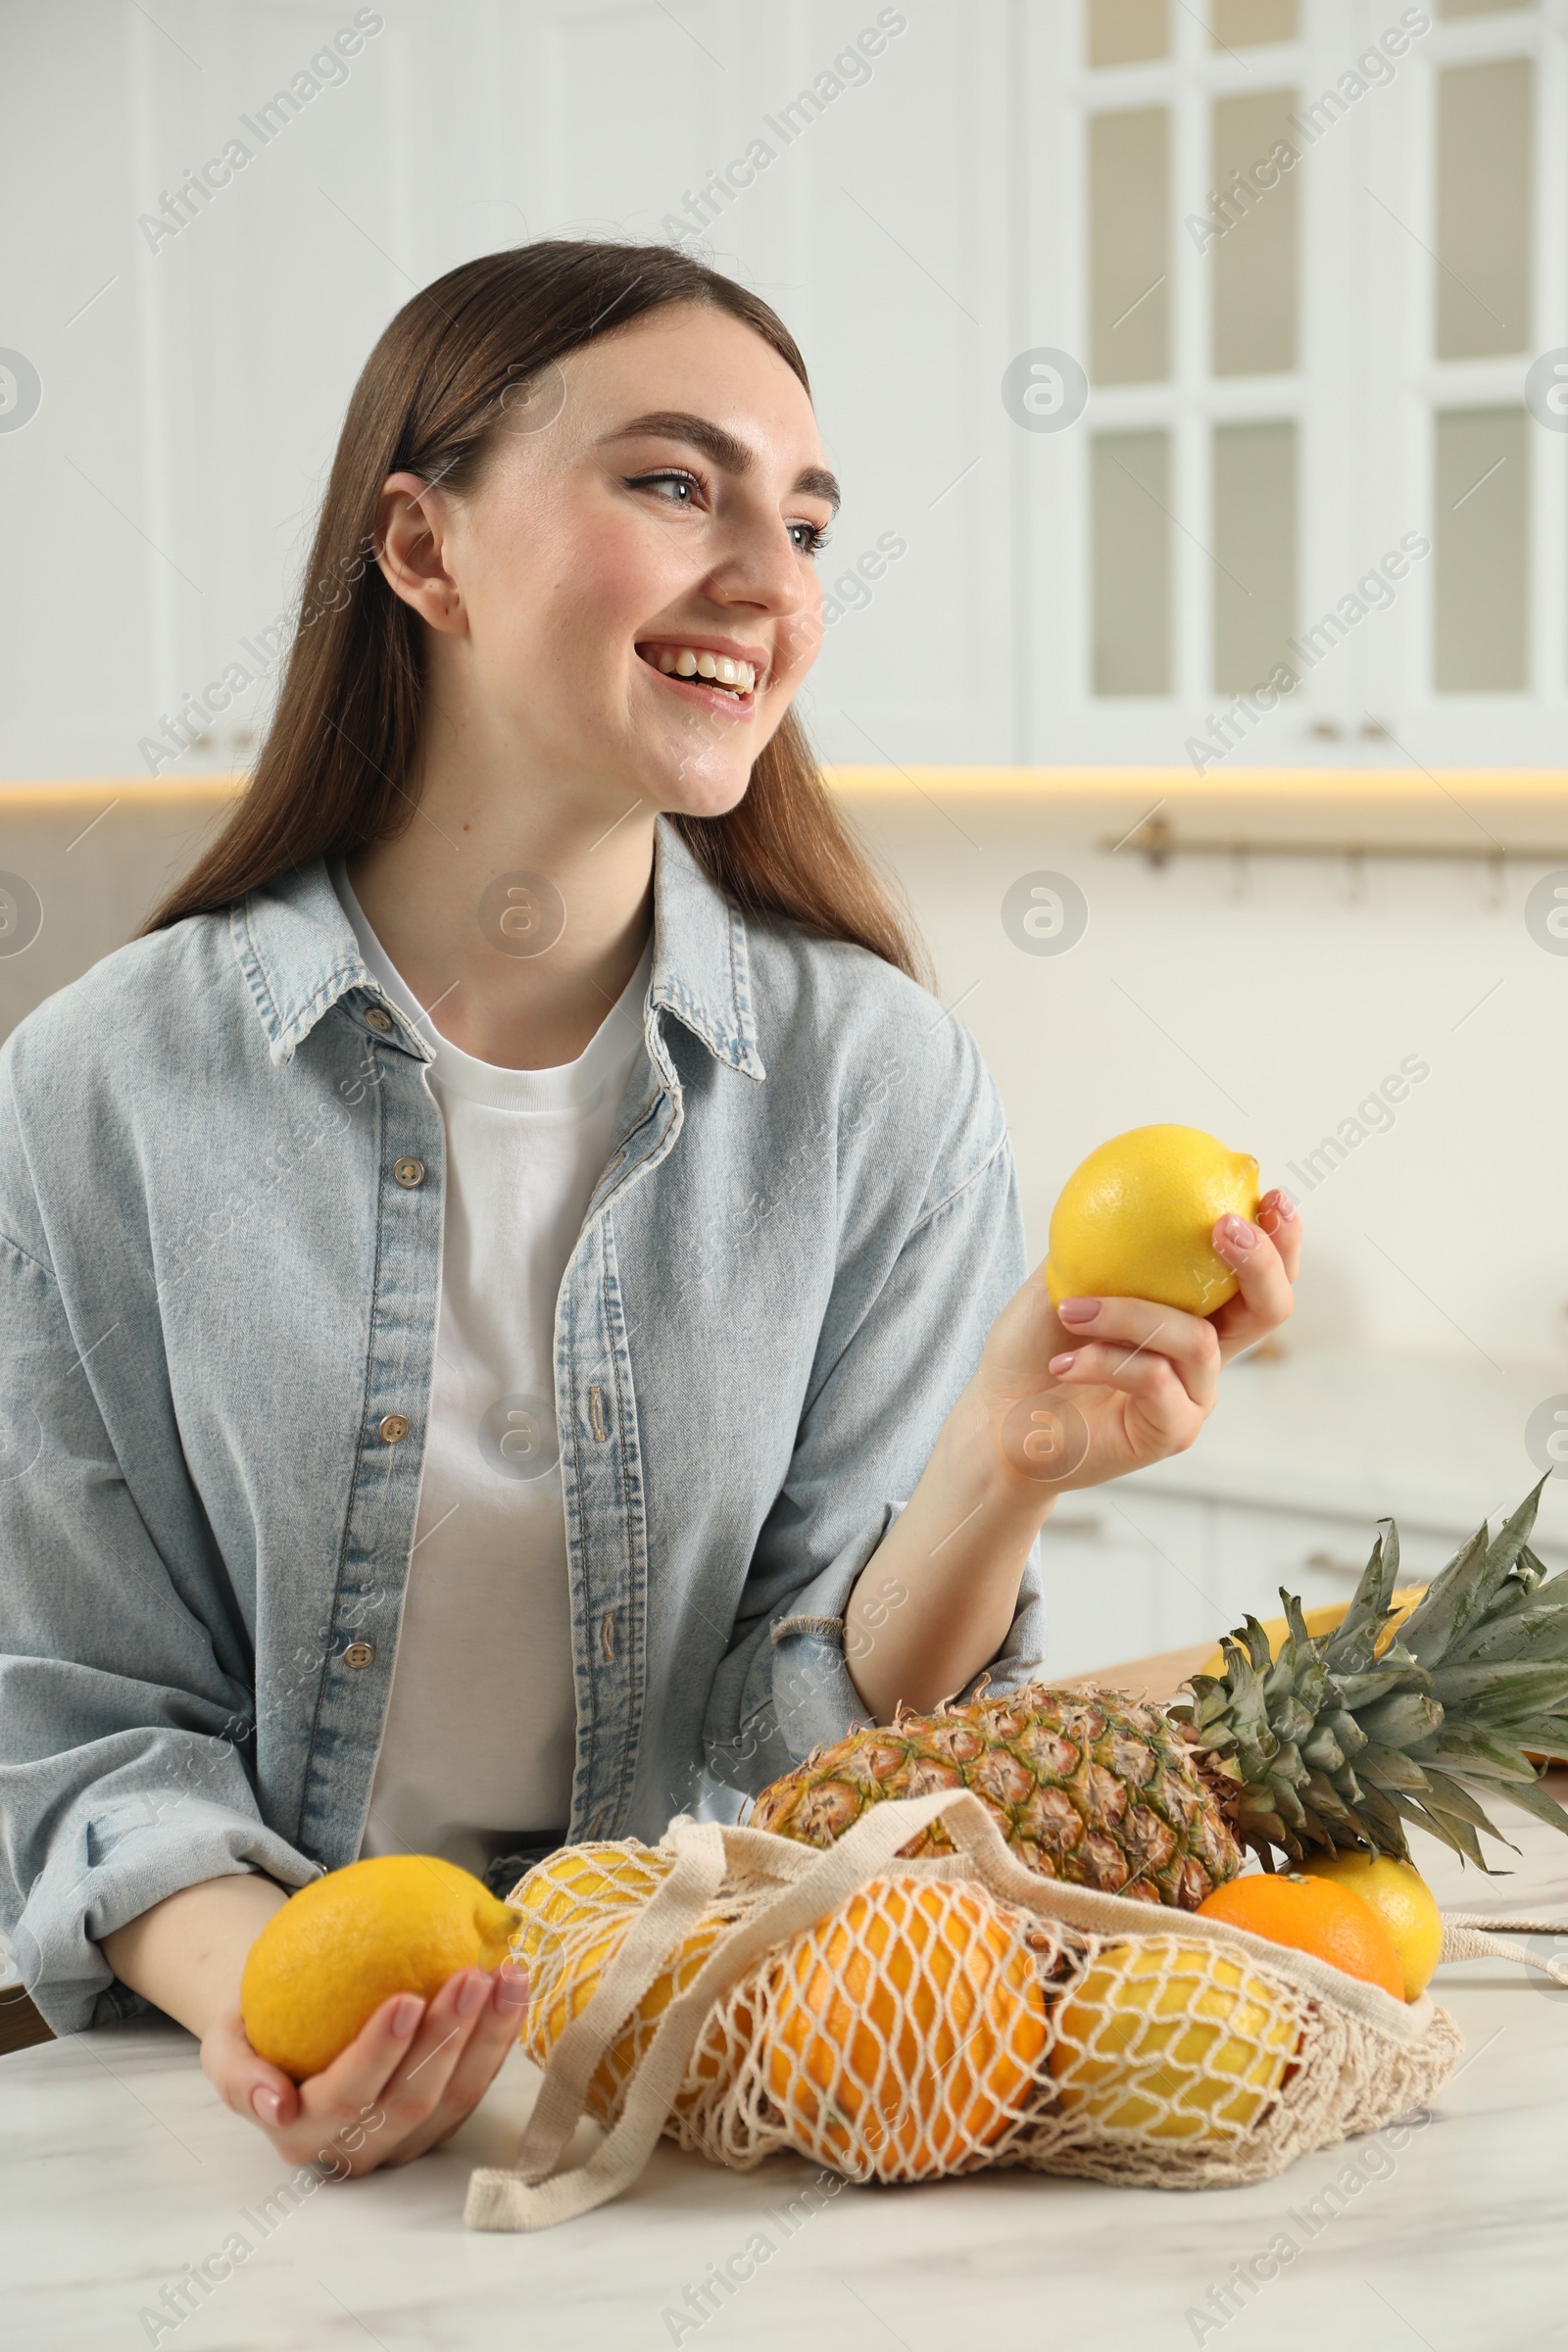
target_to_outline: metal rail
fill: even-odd
[[[1166,819],[1155,817],[1117,839],[1103,836],[1099,846],[1108,851],[1132,849],[1144,855],[1152,867],[1161,868],[1176,857],[1212,856],[1243,859],[1252,858],[1344,858],[1353,862],[1369,858],[1467,861],[1499,866],[1504,864],[1568,865],[1568,845],[1494,845],[1490,847],[1409,842],[1255,840],[1236,837],[1177,836]]]

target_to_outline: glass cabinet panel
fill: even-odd
[[[1439,75],[1437,122],[1437,191],[1436,357],[1447,360],[1519,352],[1529,347],[1531,325],[1532,63],[1523,59],[1502,59],[1448,68]]]
[[[1164,58],[1169,52],[1168,0],[1090,0],[1086,12],[1087,61],[1091,68],[1102,68]]]
[[[1092,477],[1093,614],[1093,692],[1098,696],[1162,696],[1172,691],[1170,439],[1164,430],[1099,434],[1094,438]]]
[[[1276,91],[1218,98],[1211,112],[1211,183],[1222,209],[1213,218],[1231,221],[1206,249],[1212,275],[1212,371],[1219,376],[1290,371],[1298,363],[1298,173],[1283,170],[1273,153],[1281,141],[1293,146],[1287,119],[1297,104],[1295,91]]]
[[[1520,691],[1528,685],[1527,576],[1528,551],[1528,457],[1525,411],[1514,408],[1443,412],[1435,418],[1434,472],[1434,549],[1436,565],[1433,664],[1435,689],[1447,693]]]
[[[1163,107],[1093,115],[1089,128],[1091,343],[1093,380],[1104,384],[1163,380],[1169,372],[1168,199],[1168,117]]]
[[[1209,43],[1214,50],[1234,49],[1293,40],[1298,32],[1297,0],[1209,0]]]
[[[1217,426],[1212,436],[1213,683],[1218,691],[1236,695],[1265,682],[1276,664],[1289,660],[1286,647],[1297,626],[1297,427],[1283,420]]]

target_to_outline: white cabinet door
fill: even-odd
[[[1211,1505],[1183,1498],[1105,1491],[1065,1497],[1045,1530],[1042,1548],[1048,1627],[1043,1659],[1048,1674],[1075,1673],[1216,1637],[1228,1622],[1205,1565]]]

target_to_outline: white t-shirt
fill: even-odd
[[[329,871],[369,972],[436,1052],[427,1073],[446,1132],[446,1192],[437,1354],[414,1547],[390,1699],[361,1853],[434,1852],[478,1873],[529,1835],[566,1826],[574,1763],[575,1710],[564,1512],[554,1413],[554,1341],[557,1295],[592,1193],[612,1151],[614,1118],[642,1039],[652,942],[615,1005],[577,1061],[544,1070],[508,1069],[475,1059],[442,1037],[385,955],[336,859]]]

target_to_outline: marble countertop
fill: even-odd
[[[844,2187],[808,2211],[816,2168],[788,2158],[737,2175],[662,2146],[639,2183],[619,2202],[543,2234],[476,2235],[460,2219],[470,2166],[509,2162],[537,2079],[517,2056],[450,2149],[405,2168],[322,2188],[262,2232],[257,2214],[286,2174],[265,2139],[216,2102],[189,2037],[170,2025],[122,2025],[0,2058],[0,2293],[7,2352],[104,2352],[155,2341],[187,2352],[350,2352],[356,2347],[612,2352],[699,2342],[702,2352],[947,2352],[955,2343],[1150,2349],[1222,2343],[1226,2352],[1533,2352],[1568,2343],[1568,1995],[1542,1976],[1489,1960],[1444,1969],[1434,1988],[1464,2030],[1463,2067],[1396,2154],[1367,2139],[1303,2159],[1275,2180],[1244,2189],[1162,2193],[1008,2173],[912,2188]],[[1568,1949],[1568,1845],[1544,1827],[1503,1810],[1521,1848],[1512,1876],[1487,1882],[1424,1841],[1417,1857],[1444,1904],[1460,1909],[1563,1916]],[[157,2333],[140,2314],[237,2230],[254,2249],[187,2319]],[[702,2326],[671,2324],[688,2290],[761,2231],[772,2251]],[[1298,2251],[1219,2325],[1209,2293],[1284,2231]],[[1354,2154],[1365,2184],[1316,2227],[1305,2212]]]
[[[1478,1354],[1469,1360],[1383,1353],[1357,1348],[1294,1348],[1288,1339],[1281,1353],[1248,1356],[1226,1373],[1217,1409],[1194,1448],[1127,1479],[1128,1487],[1353,1519],[1370,1540],[1375,1519],[1392,1513],[1402,1525],[1463,1536],[1486,1514],[1513,1509],[1542,1473],[1525,1446],[1525,1425],[1544,1399],[1568,1393],[1568,1366],[1493,1366]],[[1542,1497],[1536,1540],[1554,1555],[1568,1549],[1568,1474],[1551,1479]]]

